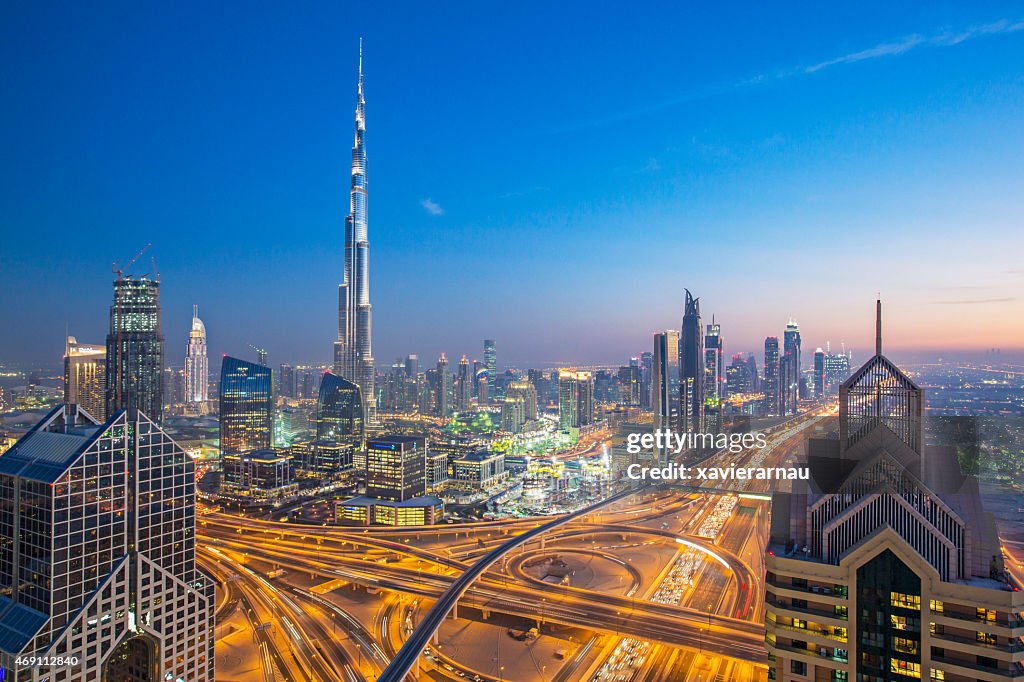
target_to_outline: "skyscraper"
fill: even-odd
[[[426,490],[426,453],[425,438],[417,436],[390,436],[379,438],[375,438],[367,440],[367,484],[366,493],[369,497],[400,502],[424,495]]]
[[[155,421],[161,421],[163,410],[162,376],[164,360],[164,340],[161,329],[161,311],[159,301],[159,281],[141,277],[123,276],[114,281],[114,302],[110,308],[110,321],[106,347],[106,414],[111,415],[120,409],[138,409]]]
[[[642,409],[649,410],[652,406],[651,400],[652,390],[653,354],[651,351],[644,351],[640,357],[641,376],[640,399],[640,405]]]
[[[780,362],[780,409],[781,415],[795,415],[797,411],[797,403],[799,394],[801,363],[801,336],[799,327],[795,321],[791,319],[787,324],[784,334],[783,356]]]
[[[654,346],[652,362],[652,394],[651,401],[655,429],[677,429],[679,408],[679,333],[674,330],[654,334]]]
[[[452,415],[452,401],[453,387],[452,378],[448,370],[448,362],[445,353],[442,352],[437,363],[436,370],[436,379],[437,383],[435,401],[436,399],[436,415],[443,418]]]
[[[317,441],[328,441],[333,443],[350,442],[361,448],[365,437],[365,418],[359,389],[355,384],[331,373],[325,373],[321,382],[317,401],[316,424]]]
[[[700,314],[699,299],[695,299],[687,288],[685,292],[685,305],[679,341],[680,397],[680,432],[700,433],[703,426],[704,385],[705,369],[703,347],[703,331]]]
[[[813,389],[815,398],[820,398],[824,396],[825,390],[825,352],[820,347],[816,349],[814,356],[813,379]]]
[[[220,431],[220,449],[221,455],[268,449],[273,445],[274,400],[272,370],[264,366],[224,355],[221,370],[219,397]]]
[[[58,682],[184,680],[204,682],[214,681],[214,583],[195,564],[195,470],[193,460],[147,416],[136,410],[117,412],[103,425],[73,405],[56,407],[0,458],[0,578],[0,669],[10,682]],[[75,665],[32,665],[16,662],[21,657],[78,659]]]
[[[1018,662],[1020,613],[1024,605],[1024,594],[1005,570],[995,520],[985,509],[977,478],[961,472],[956,441],[925,446],[922,415],[923,391],[882,353],[879,303],[875,355],[841,386],[838,437],[811,438],[806,445],[812,480],[794,482],[792,493],[774,492],[771,517],[771,550],[766,557],[766,642],[769,652],[770,678],[778,680],[941,680],[959,682],[1024,679],[1024,670]]]
[[[472,399],[475,382],[470,364],[466,355],[463,355],[459,362],[456,386],[457,402],[457,409],[460,411],[465,411],[471,408]]]
[[[484,363],[490,377],[496,377],[497,373],[496,350],[496,341],[492,339],[484,339]]]
[[[360,45],[357,97],[355,116],[355,135],[352,156],[349,214],[346,218],[343,279],[339,287],[339,324],[338,339],[334,345],[334,373],[360,386],[368,422],[374,422],[376,418],[375,368],[371,345],[371,332],[372,326],[369,281],[369,250],[367,216],[367,158],[365,146],[365,103],[363,90],[362,49]]]
[[[594,420],[594,379],[591,373],[565,369],[559,371],[558,378],[559,413],[559,430],[566,432],[590,425]]]
[[[713,317],[712,323],[707,326],[707,333],[704,340],[705,376],[705,402],[724,399],[726,386],[725,381],[724,344],[721,335],[720,325],[716,324]]]
[[[184,369],[185,379],[185,404],[187,409],[193,413],[206,414],[209,395],[209,374],[205,326],[198,316],[198,306],[194,306],[194,313],[187,344]]]
[[[530,381],[523,379],[517,379],[509,384],[502,406],[501,420],[502,430],[512,433],[519,433],[525,423],[538,420],[538,404],[536,388]]]
[[[66,340],[66,350],[64,358],[64,403],[69,404],[77,404],[83,408],[93,417],[101,422],[106,420],[106,349],[101,345],[79,344],[74,336],[68,336]]]
[[[295,369],[290,363],[283,363],[279,365],[278,382],[279,380],[280,395],[292,398],[298,397],[297,393],[296,374]]]
[[[779,342],[777,337],[766,337],[764,345],[764,371],[763,390],[765,398],[765,415],[770,416],[780,416],[780,369]]]

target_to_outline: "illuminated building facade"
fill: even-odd
[[[280,503],[297,495],[298,487],[294,479],[293,460],[292,455],[272,450],[256,450],[248,452],[228,454],[224,456],[223,465],[224,484],[221,490],[222,494],[227,494],[260,502]]]
[[[793,493],[776,493],[773,499],[771,545],[766,561],[766,637],[770,680],[859,680],[864,682],[915,679],[968,682],[1024,679],[1020,656],[1024,622],[1024,595],[1005,571],[993,516],[985,512],[977,478],[961,473],[956,446],[925,446],[923,437],[922,390],[881,353],[880,303],[875,355],[842,386],[838,438],[811,439],[807,447],[812,480],[794,485]]]
[[[519,379],[511,382],[508,386],[502,407],[501,422],[503,431],[511,433],[519,433],[525,424],[538,420],[538,403],[537,392],[533,384],[526,380]]]
[[[161,312],[159,300],[159,282],[145,277],[137,278],[127,276],[114,281],[115,295],[110,310],[110,320],[106,346],[106,414],[113,414],[120,409],[137,409],[158,422],[163,417],[163,392],[164,340],[161,329]]]
[[[592,424],[594,420],[594,384],[593,375],[588,372],[579,372],[572,370],[561,370],[558,374],[559,430],[569,432]]]
[[[400,502],[425,495],[426,486],[426,447],[425,438],[416,436],[389,436],[368,439],[366,446],[367,471],[366,478],[366,495],[371,498]]]
[[[357,98],[355,117],[355,135],[352,153],[349,213],[346,219],[343,276],[339,289],[339,315],[338,338],[334,345],[334,373],[360,386],[367,421],[374,422],[376,413],[375,368],[371,344],[372,315],[369,284],[369,249],[367,215],[367,158],[365,144],[365,102],[363,89],[362,50],[360,46]]]
[[[194,414],[206,414],[208,406],[209,394],[209,372],[206,335],[205,325],[198,316],[198,306],[194,306],[194,312],[186,350],[184,370],[184,401],[187,412]]]
[[[492,339],[485,339],[483,343],[483,348],[484,364],[490,377],[497,377],[497,360],[496,341]]]
[[[220,450],[222,455],[243,453],[255,450],[267,450],[273,446],[274,400],[272,370],[264,366],[225,355],[222,362],[219,395]]]
[[[487,450],[478,450],[452,460],[451,465],[453,482],[477,490],[481,490],[493,488],[509,477],[505,469],[504,454],[499,452],[491,452]]]
[[[64,359],[64,403],[69,404],[77,404],[98,420],[106,420],[106,348],[101,345],[78,343],[74,336],[68,336],[66,340],[66,349]]]
[[[181,680],[214,682],[214,582],[195,567],[195,469],[192,459],[152,421],[138,411],[118,411],[102,425],[72,404],[57,407],[0,458],[0,661],[5,682],[64,682]],[[30,667],[16,662],[21,656],[78,658],[76,665]]]
[[[713,318],[712,323],[708,325],[704,341],[705,375],[704,397],[706,405],[710,401],[716,402],[725,398],[726,388],[724,345],[720,325],[715,323]]]

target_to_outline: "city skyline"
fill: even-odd
[[[860,15],[828,17],[815,37],[776,18],[769,25],[788,40],[765,42],[744,22],[689,41],[657,33],[639,42],[640,15],[621,27],[621,51],[581,64],[573,48],[612,29],[608,19],[592,18],[560,43],[553,32],[571,9],[546,9],[553,26],[516,50],[493,50],[483,64],[470,63],[483,44],[477,35],[449,44],[388,26],[374,10],[350,25],[318,16],[252,16],[252,33],[282,18],[281,38],[256,50],[252,65],[239,65],[213,47],[202,29],[187,26],[189,9],[166,19],[199,42],[186,64],[173,60],[167,30],[151,28],[136,37],[106,36],[101,13],[85,18],[95,31],[68,36],[52,54],[41,55],[24,40],[62,34],[43,10],[25,10],[4,25],[25,26],[10,42],[13,84],[25,97],[3,114],[10,157],[0,204],[10,249],[28,254],[0,274],[12,314],[25,321],[18,335],[0,339],[0,356],[28,366],[59,363],[65,327],[81,338],[99,338],[110,279],[105,263],[122,260],[149,241],[164,283],[165,326],[171,338],[187,332],[192,304],[202,304],[212,353],[240,354],[254,340],[277,361],[327,361],[341,238],[355,53],[360,34],[367,38],[375,181],[374,288],[379,363],[408,354],[479,357],[479,338],[498,338],[504,366],[610,363],[649,348],[651,331],[677,326],[683,288],[695,290],[725,329],[729,352],[756,352],[765,335],[780,335],[786,318],[797,318],[811,348],[830,341],[867,354],[872,344],[847,311],[881,293],[901,325],[890,332],[893,352],[976,349],[978,328],[990,327],[982,348],[1019,349],[1024,335],[1018,252],[1021,170],[1013,163],[1024,137],[1016,104],[1022,87],[1011,65],[1024,43],[1024,24],[1009,8],[992,7],[887,12],[885,23]],[[181,140],[179,121],[160,108],[165,93],[120,57],[138,51],[148,56],[154,79],[172,92],[196,140]],[[105,99],[73,79],[73,56],[105,36],[113,47],[81,66],[115,95]],[[609,287],[605,275],[622,248],[625,223],[630,247],[646,255],[626,287]],[[454,6],[424,19],[424,27],[454,32],[480,17]],[[724,17],[668,14],[664,24],[693,32]],[[861,259],[863,270],[835,274],[830,266],[841,255]],[[758,301],[759,279],[776,282],[770,309]],[[883,234],[892,246],[884,255],[869,250],[868,240]],[[921,265],[907,270],[889,267],[908,251]],[[56,119],[61,108],[84,110],[82,120]],[[267,71],[284,50],[294,48],[293,61]],[[33,242],[41,231],[53,235],[45,254]],[[515,318],[523,308],[535,313],[528,330]],[[981,230],[986,242],[948,240]],[[108,241],[80,238],[96,228],[112,236]],[[79,295],[74,302],[57,294],[73,282]],[[590,286],[603,295],[581,299],[571,293]],[[120,93],[134,87],[137,116]],[[538,148],[545,150],[540,174],[532,165]],[[44,200],[55,190],[66,194],[61,204]],[[319,23],[347,26],[343,33],[318,28]],[[167,360],[179,365],[181,348],[173,346]],[[229,75],[236,79],[229,94],[219,92]],[[309,43],[297,48],[288,28]],[[47,319],[27,313],[46,305]],[[667,64],[697,64],[678,73]],[[756,46],[737,55],[732,44]]]

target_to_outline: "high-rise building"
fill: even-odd
[[[751,373],[750,363],[744,358],[742,354],[738,353],[732,356],[731,362],[726,371],[727,392],[731,395],[754,392],[755,378]]]
[[[747,359],[748,367],[748,376],[750,379],[750,390],[755,392],[761,389],[760,375],[757,367],[755,355],[752,353],[749,354]]]
[[[273,446],[274,399],[272,370],[264,366],[225,355],[222,361],[219,395],[220,449],[221,455],[269,449]]]
[[[558,375],[559,419],[559,429],[566,432],[592,424],[594,420],[594,379],[591,373],[565,369],[560,371]]]
[[[195,471],[193,461],[158,425],[138,410],[118,411],[103,425],[73,404],[56,407],[0,458],[0,570],[0,668],[8,682],[61,682],[182,680],[210,682],[214,680],[215,583],[195,566]],[[75,665],[38,665],[39,659],[76,659]]]
[[[621,405],[630,406],[640,406],[642,372],[639,364],[619,367],[617,379],[618,380],[619,394],[618,401]]]
[[[796,415],[798,404],[801,368],[801,336],[799,327],[794,320],[790,320],[787,325],[784,334],[783,356],[780,360],[780,415]]]
[[[64,403],[69,404],[77,404],[99,421],[106,421],[106,349],[101,345],[78,343],[74,336],[67,336],[66,341],[66,349],[64,359]]]
[[[291,364],[283,363],[279,366],[278,381],[279,381],[280,395],[285,397],[294,398],[298,397],[297,393],[296,374],[295,369]]]
[[[426,451],[425,438],[418,436],[389,436],[368,439],[366,447],[367,459],[367,481],[366,496],[373,498],[400,502],[424,495],[426,490]]]
[[[641,376],[640,399],[640,405],[642,409],[649,410],[653,406],[651,401],[653,362],[653,353],[650,351],[644,351],[640,357]]]
[[[772,507],[771,550],[766,557],[766,641],[769,651],[770,678],[777,680],[942,680],[946,682],[1024,680],[1024,670],[1017,659],[1024,594],[1006,572],[993,516],[985,511],[977,477],[961,472],[957,442],[925,445],[922,419],[923,391],[882,353],[879,303],[875,355],[841,386],[838,437],[810,439],[807,446],[811,480],[794,482],[792,493],[774,493]]]
[[[704,385],[705,370],[703,347],[703,331],[700,314],[699,299],[695,299],[688,289],[685,294],[685,305],[679,341],[680,399],[680,432],[700,433],[703,427]]]
[[[451,416],[452,412],[453,384],[453,379],[448,370],[448,362],[445,353],[442,352],[436,367],[436,415],[443,418]]]
[[[334,345],[334,373],[360,386],[368,422],[376,421],[375,365],[372,353],[372,322],[369,283],[369,249],[367,215],[367,157],[365,145],[365,102],[363,89],[362,50],[360,45],[357,97],[355,116],[355,136],[352,154],[349,214],[346,218],[343,277],[339,289],[339,324],[338,339]]]
[[[726,387],[725,376],[724,344],[721,334],[720,325],[716,324],[713,317],[712,323],[707,326],[707,332],[704,340],[705,368],[705,386],[704,390],[705,404],[709,401],[716,402],[725,398],[725,391]]]
[[[851,359],[849,354],[845,353],[835,354],[827,350],[824,359],[824,378],[826,391],[831,394],[838,392],[840,385],[850,376],[851,370]]]
[[[813,377],[813,389],[815,398],[820,398],[824,396],[825,390],[825,351],[820,347],[816,349],[814,356]]]
[[[502,406],[501,422],[502,430],[512,433],[519,433],[525,423],[538,420],[538,402],[536,389],[529,380],[518,379],[509,384]]]
[[[159,300],[159,281],[141,277],[123,276],[114,282],[114,301],[110,308],[110,321],[106,347],[106,414],[111,415],[120,409],[138,409],[158,423],[162,419],[163,411],[162,373],[164,362],[164,341],[161,328],[161,312]]]
[[[469,361],[464,354],[459,361],[456,385],[457,409],[460,411],[470,410],[471,406],[475,382]]]
[[[654,334],[654,346],[652,364],[652,396],[651,401],[655,429],[677,429],[679,413],[679,333],[674,330]]]
[[[316,424],[317,442],[336,444],[349,442],[359,448],[363,447],[365,436],[365,414],[359,389],[355,384],[332,373],[325,373],[320,385],[317,403]]]
[[[497,364],[496,341],[492,339],[484,339],[484,364],[490,376],[494,378],[497,374]]]
[[[409,354],[405,360],[405,366],[406,378],[415,380],[417,378],[419,369],[418,362],[418,356],[414,354]]]
[[[204,324],[198,316],[198,306],[194,306],[194,312],[188,339],[185,358],[184,373],[185,384],[184,388],[186,409],[192,413],[203,414],[207,413],[207,405],[209,398],[209,372],[207,352],[206,330]]]
[[[779,342],[777,337],[766,337],[764,347],[764,371],[763,390],[765,398],[765,415],[770,416],[781,416],[780,407],[780,367]]]

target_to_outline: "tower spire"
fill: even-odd
[[[882,355],[882,306],[880,296],[876,301],[876,355]]]

